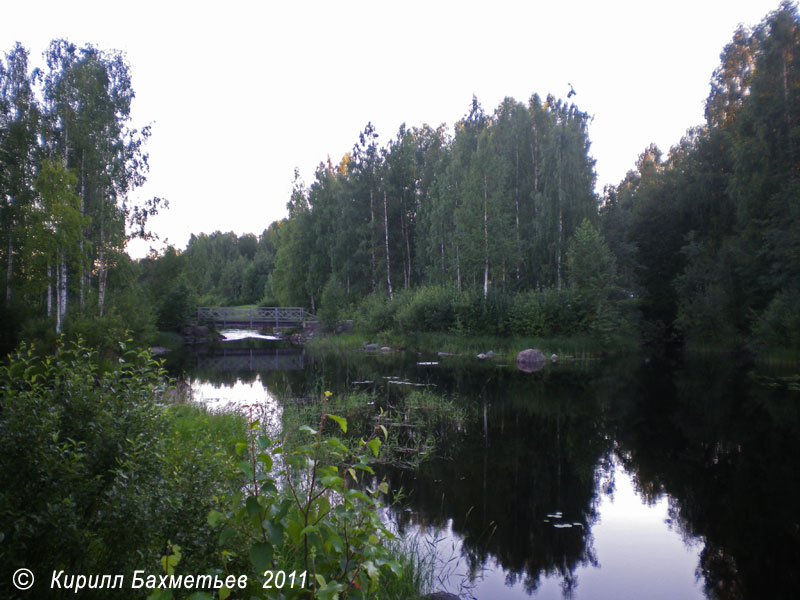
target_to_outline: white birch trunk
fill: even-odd
[[[85,311],[86,291],[88,275],[87,275],[84,262],[85,244],[83,232],[81,230],[80,242],[79,277],[80,288],[79,299],[79,305],[81,313]],[[83,150],[81,160],[81,181],[80,204],[80,213],[82,217],[85,216],[86,207],[85,196],[86,192],[85,183],[85,152]]]
[[[488,298],[489,274],[489,264],[488,241],[488,193],[487,176],[484,174],[484,217],[483,221],[484,239],[484,276],[483,291],[484,299]]]
[[[376,264],[375,235],[375,225],[374,202],[373,191],[370,187],[370,238],[371,260],[371,277],[370,281],[371,287],[371,292],[375,293],[377,279]]]
[[[13,265],[13,222],[9,229],[7,263],[6,295],[6,305],[9,306],[11,302],[12,296]]]
[[[52,266],[48,258],[47,267],[47,315],[49,319],[52,315],[53,288],[52,273]]]
[[[390,300],[393,300],[393,293],[391,279],[390,256],[389,244],[388,221],[387,198],[386,192],[384,189],[384,219],[385,241],[386,264],[387,276],[387,289]]]

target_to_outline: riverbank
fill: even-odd
[[[637,352],[640,346],[635,338],[620,336],[604,341],[587,336],[553,337],[520,337],[483,335],[475,336],[441,333],[413,333],[401,334],[384,332],[374,335],[355,333],[319,335],[307,341],[306,348],[314,352],[348,352],[370,350],[380,351],[385,348],[395,351],[401,350],[415,352],[426,358],[439,355],[475,356],[493,353],[487,357],[505,361],[513,361],[519,352],[528,348],[538,348],[548,357],[555,355],[561,360],[589,360],[611,355],[623,355]]]

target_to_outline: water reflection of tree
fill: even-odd
[[[471,572],[477,572],[493,558],[507,571],[507,584],[522,583],[530,594],[539,587],[542,576],[560,576],[566,595],[577,585],[576,571],[579,566],[596,565],[591,528],[597,518],[596,482],[609,467],[606,457],[611,444],[603,434],[601,402],[580,373],[556,372],[535,378],[504,374],[501,382],[489,381],[472,388],[477,396],[472,400],[481,404],[463,442],[451,451],[450,459],[427,462],[419,472],[391,472],[392,487],[405,486],[413,491],[405,501],[414,512],[397,511],[398,526],[402,529],[414,524],[443,529],[452,518],[452,529],[463,539],[463,547]],[[554,528],[555,523],[580,524],[569,528]],[[561,518],[547,517],[558,512]]]
[[[654,498],[665,492],[671,495],[671,513],[686,537],[700,536],[705,543],[697,573],[703,577],[708,598],[723,600],[746,598],[795,598],[800,584],[800,520],[797,509],[800,486],[800,400],[796,393],[770,391],[753,385],[745,373],[730,361],[705,361],[688,364],[673,373],[662,365],[644,371],[639,390],[634,392],[626,420],[615,433],[628,467],[635,473],[638,486],[646,497]]]

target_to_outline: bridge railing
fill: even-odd
[[[317,317],[301,307],[197,307],[197,322],[211,322],[225,326],[229,323],[234,324],[248,323],[251,327],[255,325],[270,325],[279,326],[289,324],[303,325],[317,321]]]

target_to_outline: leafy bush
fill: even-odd
[[[388,484],[374,481],[374,472],[369,465],[370,459],[377,457],[381,445],[380,436],[387,437],[386,429],[376,428],[371,436],[362,441],[355,457],[337,437],[323,437],[322,430],[327,422],[336,423],[346,434],[348,422],[342,417],[327,414],[323,410],[317,429],[301,426],[307,440],[292,448],[284,447],[261,433],[259,421],[251,422],[251,439],[238,445],[238,452],[249,460],[242,460],[239,467],[246,480],[241,490],[231,496],[224,511],[211,511],[208,522],[221,530],[220,536],[234,550],[223,553],[230,562],[224,565],[225,572],[250,572],[248,593],[258,598],[273,597],[262,586],[272,582],[265,577],[268,571],[295,572],[297,585],[283,587],[283,598],[308,597],[310,588],[315,598],[375,598],[383,577],[398,578],[403,574],[401,564],[392,557],[386,545],[395,537],[379,520],[380,494],[388,494]]]
[[[158,308],[157,325],[160,331],[179,331],[194,320],[196,316],[197,298],[183,280],[178,280],[163,297]]]
[[[396,312],[399,306],[382,295],[376,294],[372,294],[365,297],[357,307],[356,314],[354,319],[356,328],[361,331],[372,333],[390,330],[394,328]]]
[[[447,331],[453,327],[455,323],[454,300],[457,293],[453,288],[441,286],[428,286],[415,289],[402,296],[402,303],[396,315],[397,326],[402,331],[422,332],[429,331]]]
[[[137,552],[153,547],[150,533],[164,521],[158,494],[153,492],[161,485],[160,458],[167,426],[153,395],[163,385],[162,372],[146,353],[124,352],[113,372],[99,373],[96,353],[77,342],[67,346],[60,343],[55,357],[38,358],[32,348],[23,345],[6,366],[0,368],[0,384],[3,389],[0,446],[0,513],[5,539],[0,551],[3,572],[22,566],[43,572],[59,568],[88,573],[118,573],[136,565]],[[10,571],[1,573],[0,586],[10,583]],[[122,526],[126,535],[118,534]]]
[[[217,542],[205,519],[213,495],[224,489],[224,458],[220,457],[218,441],[195,435],[191,441],[182,441],[177,432],[179,419],[157,401],[167,384],[160,366],[148,353],[127,350],[125,344],[119,344],[117,357],[108,370],[101,369],[98,353],[78,341],[66,345],[61,338],[53,356],[39,357],[32,347],[23,345],[0,370],[0,538],[0,597],[11,597],[10,582],[14,569],[25,566],[38,575],[64,568],[69,573],[130,573],[135,569],[152,567],[167,539],[177,539],[191,547],[198,560],[194,568],[206,568]]]
[[[754,324],[753,331],[757,343],[775,348],[782,348],[796,350],[800,350],[800,312],[798,308],[800,304],[800,294],[796,291],[782,291],[775,295],[767,307]]]
[[[346,291],[336,276],[332,275],[324,287],[322,292],[320,306],[318,315],[324,327],[328,330],[332,330],[335,326],[340,314],[346,302]]]

